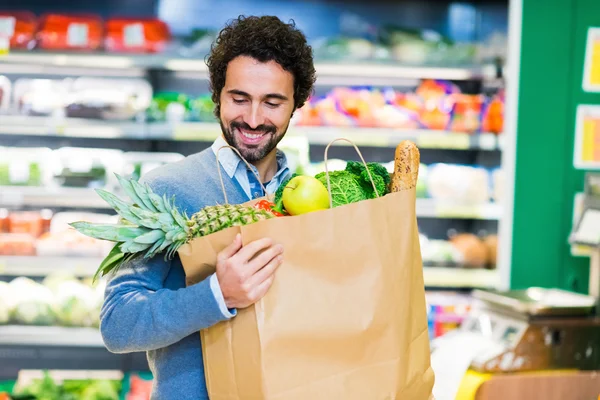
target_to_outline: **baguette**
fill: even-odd
[[[420,154],[416,145],[412,142],[408,140],[404,140],[397,146],[395,151],[394,170],[391,178],[390,189],[391,192],[396,192],[404,190],[409,190],[416,187],[418,178],[418,172],[420,164]]]

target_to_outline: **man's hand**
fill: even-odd
[[[227,308],[245,308],[255,303],[264,296],[272,284],[275,270],[281,265],[283,258],[283,246],[274,244],[271,239],[261,239],[250,243],[242,247],[241,235],[238,234],[231,245],[220,252],[217,257],[216,274]]]

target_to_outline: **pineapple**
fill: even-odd
[[[118,182],[132,202],[126,202],[105,190],[98,188],[97,192],[121,217],[119,224],[94,224],[82,221],[69,224],[82,234],[98,239],[115,242],[115,246],[101,264],[93,280],[117,269],[124,262],[139,256],[150,258],[166,250],[165,259],[171,258],[182,245],[195,238],[205,236],[230,227],[246,225],[276,217],[272,212],[243,205],[224,205],[208,206],[189,217],[179,212],[171,199],[155,194],[147,184],[143,185],[133,179],[129,180],[117,175]]]

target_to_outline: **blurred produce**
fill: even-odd
[[[170,28],[161,20],[153,19],[118,18],[110,18],[106,23],[105,50],[111,52],[159,53],[164,50],[171,38]]]
[[[35,37],[37,26],[37,19],[35,15],[28,11],[0,11],[0,26],[11,27],[12,34],[9,34],[10,38],[9,44],[10,48],[17,49],[31,49],[35,44]]]
[[[49,183],[54,166],[53,152],[48,148],[18,148],[0,147],[0,186],[42,186]]]
[[[466,233],[462,233],[451,237],[449,242],[461,253],[463,260],[463,265],[472,268],[483,268],[489,263],[489,255],[488,248],[482,240],[474,234]]]
[[[425,267],[449,267],[472,268],[495,268],[496,264],[498,242],[497,235],[493,234],[487,235],[482,238],[470,233],[460,233],[452,235],[448,240],[434,239],[429,238],[421,232],[420,237],[420,243],[423,262]]]
[[[80,212],[63,212],[55,214],[52,219],[49,231],[41,235],[35,242],[36,252],[38,256],[103,257],[109,253],[111,247],[105,241],[101,241],[81,234],[69,226],[68,224],[76,220],[83,220],[95,223],[118,223],[118,217],[114,215]]]
[[[459,203],[470,204],[478,204],[487,202],[491,199],[490,186],[490,175],[489,171],[481,167],[462,165],[439,163],[429,165],[427,172],[427,189],[431,198]]]
[[[46,326],[99,327],[99,317],[104,295],[105,281],[101,280],[93,287],[90,280],[80,280],[65,272],[57,271],[48,275],[41,284],[27,277],[17,277],[8,283],[0,281],[0,324],[42,325]]]
[[[69,378],[69,371],[51,371],[45,370],[41,371],[29,370],[24,374],[20,374],[13,391],[13,395],[19,398],[29,398],[41,400],[119,400],[122,387],[122,380],[113,378],[90,378],[82,379],[79,373],[77,377]],[[32,377],[31,374],[40,375],[35,372],[41,372],[41,377]],[[102,370],[96,374],[105,374]],[[59,377],[56,375],[64,375]]]
[[[123,156],[123,152],[118,150],[99,148],[67,147],[63,147],[55,151],[59,166],[57,171],[54,175],[55,184],[66,187],[91,188],[111,187],[117,184],[114,173],[122,170]]]
[[[312,97],[294,116],[294,124],[302,126],[375,127],[397,129],[413,129],[446,130],[454,132],[478,133],[486,131],[485,127],[490,128],[492,133],[501,133],[501,129],[503,97],[496,96],[487,106],[484,119],[484,106],[488,100],[485,95],[470,95],[462,94],[457,86],[444,81],[425,80],[412,92],[399,92],[393,89],[383,89],[364,87],[335,88],[323,96]]]
[[[105,120],[133,120],[140,113],[144,113],[151,103],[153,90],[149,83],[142,79],[119,79],[97,78],[76,78],[69,87],[64,106],[67,117],[100,119]]]
[[[104,29],[103,22],[100,16],[91,14],[65,15],[67,14],[54,14],[50,13],[40,17],[40,26],[37,35],[37,47],[46,50],[69,50],[90,51],[100,49],[103,43],[104,33]]]

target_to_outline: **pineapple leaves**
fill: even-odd
[[[85,222],[74,222],[69,224],[71,226],[83,234],[93,238],[115,242],[123,242],[134,239],[139,236],[149,231],[147,229],[138,227],[133,225],[109,224],[96,224]]]
[[[101,263],[93,278],[94,284],[98,278],[104,276],[110,272],[116,270],[124,260],[125,254],[120,251],[120,243],[117,243]]]
[[[154,244],[154,243],[162,241],[165,237],[165,233],[159,230],[152,230],[134,239],[134,242],[140,244]]]

